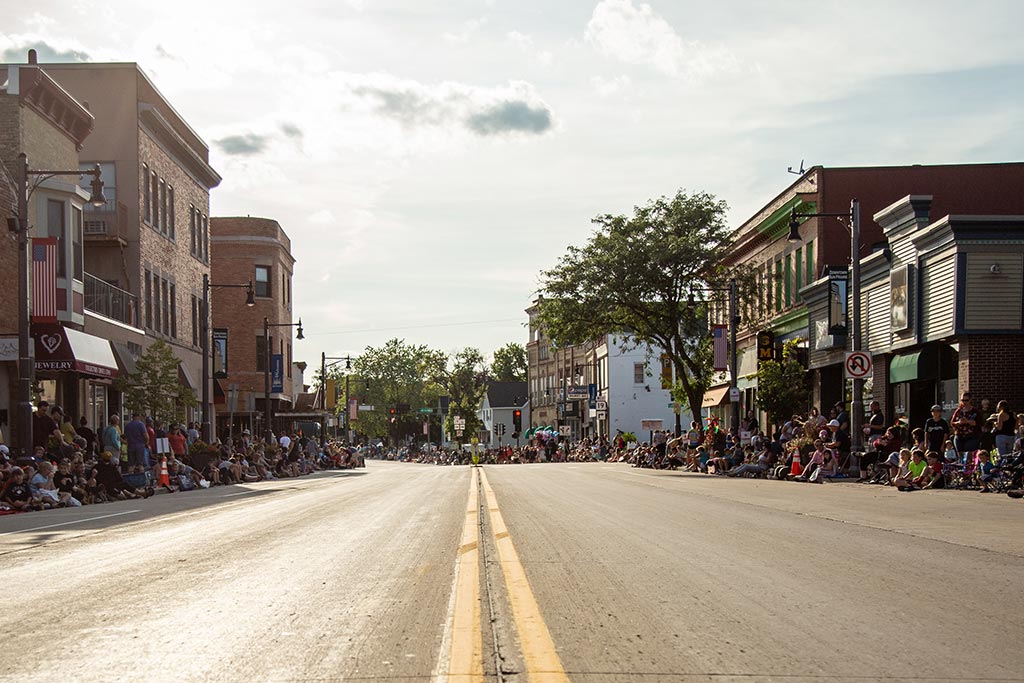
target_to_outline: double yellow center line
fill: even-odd
[[[470,489],[465,522],[458,552],[453,609],[450,623],[451,635],[447,681],[451,683],[483,683],[484,677],[481,619],[481,604],[479,558],[479,505],[477,476],[483,490],[495,547],[502,570],[515,628],[518,633],[528,680],[532,683],[568,683],[568,679],[527,577],[483,468],[473,467],[471,471]]]

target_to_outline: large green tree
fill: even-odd
[[[395,337],[379,347],[369,347],[353,361],[353,375],[356,379],[350,379],[350,392],[353,397],[362,397],[362,402],[374,406],[374,411],[360,412],[355,428],[366,436],[389,436],[396,440],[404,436],[421,433],[423,416],[418,413],[419,408],[436,406],[440,392],[434,378],[446,361],[444,354],[422,345],[409,344]],[[408,406],[408,412],[397,412],[400,407]],[[394,415],[389,412],[393,407],[397,410]]]
[[[511,342],[494,351],[491,367],[491,375],[493,380],[505,382],[527,380],[528,360],[527,351],[522,344]]]
[[[197,403],[194,393],[180,382],[178,372],[179,361],[168,344],[159,340],[150,345],[136,363],[136,371],[132,374],[120,377],[117,382],[117,389],[123,392],[125,405],[132,412],[139,412],[165,423],[184,423],[187,408],[194,407]]]
[[[672,197],[660,197],[634,209],[632,215],[600,215],[593,219],[596,230],[584,246],[571,246],[555,267],[541,274],[539,316],[553,342],[560,345],[580,343],[609,333],[617,335],[624,345],[645,346],[663,350],[671,359],[675,371],[674,398],[689,405],[693,414],[699,416],[704,393],[712,376],[706,305],[699,303],[709,288],[722,288],[725,275],[720,264],[729,242],[725,215],[728,205],[705,192],[688,193],[682,190]],[[691,292],[697,295],[691,303]]]

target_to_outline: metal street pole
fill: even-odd
[[[729,293],[731,352],[730,364],[731,386],[730,393],[738,388],[738,365],[737,332],[740,321],[738,310],[737,282],[735,278],[731,278],[729,282]],[[738,431],[740,416],[740,406],[739,401],[731,401],[731,427]]]
[[[200,327],[202,338],[201,344],[202,356],[202,411],[201,439],[207,444],[211,443],[210,386],[210,340],[209,317],[209,294],[210,288],[209,275],[204,272],[202,282],[203,294]]]
[[[265,439],[269,445],[273,439],[273,432],[271,426],[271,359],[272,357],[269,330],[269,319],[265,316],[263,333],[264,337],[266,356],[265,360],[264,393],[265,402],[264,409],[264,423]]]
[[[350,399],[349,395],[350,387],[350,375],[346,372],[345,381],[345,395],[344,418],[345,438],[346,446],[351,446],[350,413]]]
[[[26,154],[22,153],[18,157],[17,170],[18,252],[18,312],[19,334],[18,350],[17,431],[17,443],[24,455],[33,455],[33,424],[31,388],[34,381],[34,360],[30,348],[30,318],[29,285],[28,186],[29,166]]]
[[[861,304],[860,297],[860,209],[858,199],[854,198],[851,202],[851,275],[852,317],[850,328],[852,340],[852,351],[861,351],[860,328],[861,324],[860,315]],[[863,445],[862,421],[863,417],[863,379],[853,379],[853,396],[851,410],[851,452],[861,452]]]

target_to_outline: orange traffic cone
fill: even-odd
[[[790,475],[796,477],[801,476],[803,471],[802,463],[798,453],[794,453],[794,456],[792,460],[791,469]]]
[[[166,459],[166,457],[161,457],[159,474],[158,485],[168,487],[169,489],[170,483],[168,469]]]

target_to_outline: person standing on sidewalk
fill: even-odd
[[[139,465],[148,470],[150,466],[148,455],[149,435],[146,425],[141,414],[137,412],[133,414],[133,419],[125,426],[124,433],[128,449],[128,461],[129,469]]]
[[[954,431],[954,446],[963,459],[967,453],[972,452],[978,448],[980,432],[978,411],[972,405],[972,398],[970,392],[965,391],[962,395],[960,404],[952,416],[951,425]]]

